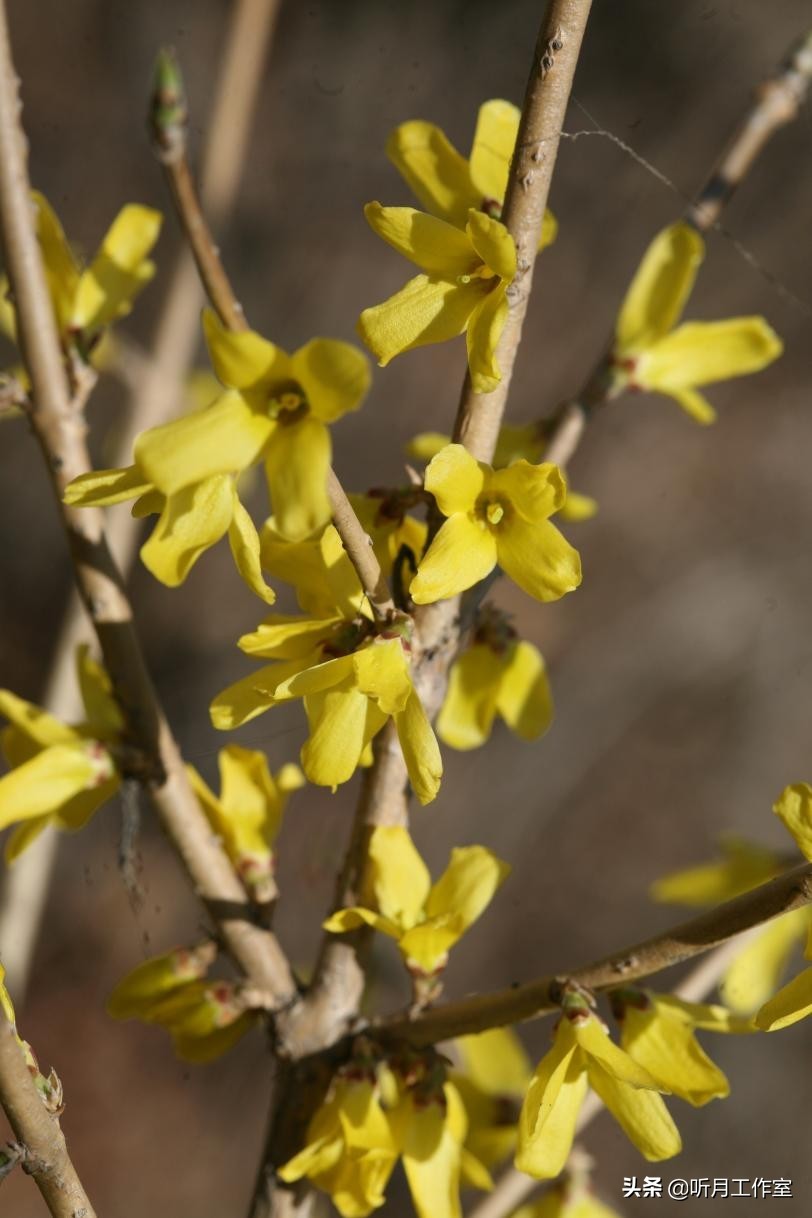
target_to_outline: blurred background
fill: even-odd
[[[720,421],[701,429],[667,399],[639,395],[610,408],[591,427],[571,469],[573,486],[600,501],[596,519],[566,530],[583,555],[584,586],[555,606],[540,606],[503,581],[494,596],[547,658],[558,712],[545,740],[530,747],[497,727],[489,747],[468,755],[446,753],[446,777],[437,802],[414,816],[414,836],[436,875],[454,844],[482,842],[513,863],[513,873],[484,919],[453,952],[446,993],[455,996],[577,966],[667,926],[680,912],[651,904],[646,891],[658,875],[709,858],[725,829],[787,849],[769,806],[786,782],[811,779],[810,364],[812,297],[810,112],[777,136],[723,217],[688,310],[695,319],[761,312],[786,340],[786,355],[765,373],[710,389]],[[356,315],[403,284],[409,269],[366,228],[364,202],[413,202],[382,150],[389,129],[408,118],[431,118],[467,154],[479,103],[494,96],[520,102],[542,5],[538,0],[332,0],[283,0],[259,98],[237,206],[219,237],[251,325],[289,350],[317,334],[353,340]],[[145,904],[134,913],[117,865],[120,807],[109,805],[80,836],[63,839],[19,1024],[43,1063],[56,1067],[68,1098],[63,1124],[78,1168],[100,1213],[112,1218],[230,1218],[244,1213],[263,1137],[271,1070],[258,1032],[208,1068],[178,1063],[162,1030],[109,1021],[102,1006],[114,982],[143,959],[200,934],[200,914],[156,825],[145,811],[139,843]],[[577,76],[566,131],[605,129],[657,169],[655,174],[603,135],[563,141],[551,197],[561,234],[540,263],[509,408],[510,422],[534,421],[579,387],[609,332],[620,298],[646,244],[702,182],[751,93],[810,19],[806,0],[718,0],[596,0]],[[187,77],[193,159],[200,149],[232,5],[224,0],[10,0],[8,6],[35,184],[49,196],[73,241],[91,254],[121,204],[138,200],[167,211],[156,276],[125,327],[141,343],[151,343],[179,236],[144,130],[152,62],[160,44],[175,45]],[[686,1146],[682,1159],[650,1169],[604,1114],[585,1135],[602,1197],[623,1213],[674,1203],[620,1200],[623,1175],[791,1177],[795,1197],[775,1203],[786,1218],[809,1213],[810,1026],[807,1022],[774,1037],[715,1040],[710,1050],[732,1078],[733,1100],[698,1111],[672,1103]],[[150,666],[186,755],[212,782],[223,737],[208,725],[210,697],[251,667],[234,642],[263,616],[221,545],[203,557],[183,588],[170,592],[136,568],[131,589]],[[70,582],[62,536],[38,452],[22,421],[4,424],[0,494],[0,683],[37,702],[45,686]],[[334,427],[336,470],[350,489],[403,482],[404,444],[420,429],[451,429],[465,359],[462,341],[407,354],[377,373],[365,408]],[[278,933],[298,968],[309,968],[357,795],[357,778],[334,795],[313,788],[293,799],[280,844]],[[273,767],[296,758],[305,726],[300,707],[263,716],[235,737],[268,751]],[[104,377],[89,407],[98,462],[129,405],[120,384]],[[2,1218],[37,1218],[46,1212],[32,1183],[17,1170],[0,1190]],[[382,944],[373,1001],[392,1010],[405,999],[395,953]],[[522,1030],[536,1057],[550,1042],[548,1019]],[[398,1218],[411,1212],[399,1184],[383,1212]],[[716,1201],[682,1201],[682,1213],[705,1214]],[[250,504],[259,520],[268,509],[258,485]]]

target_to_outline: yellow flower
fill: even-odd
[[[209,941],[190,949],[177,949],[162,956],[145,961],[119,982],[108,999],[107,1009],[112,1018],[121,1020],[134,1019],[162,1026],[170,1033],[176,1053],[184,1060],[201,1063],[210,1061],[228,1051],[256,1021],[256,1015],[247,1008],[238,988],[228,981],[207,982],[203,980],[216,955],[216,946]]]
[[[710,403],[697,391],[700,386],[762,370],[782,354],[782,342],[763,318],[755,316],[739,317],[713,322],[691,322],[676,326],[691,292],[705,250],[704,242],[698,231],[681,221],[660,232],[651,243],[628,290],[618,318],[611,358],[612,393],[630,389],[650,390],[670,396],[695,420],[706,425],[717,417]]]
[[[536,647],[520,639],[503,614],[487,606],[479,613],[473,636],[473,644],[453,664],[450,670],[448,690],[436,724],[438,737],[445,743],[460,750],[476,749],[488,740],[497,713],[523,740],[535,740],[549,728],[553,714],[552,698],[543,658]]]
[[[454,1085],[442,1079],[441,1071],[436,1082],[430,1074],[426,1082],[406,1090],[399,1103],[389,1114],[393,1135],[401,1157],[416,1214],[420,1218],[461,1218],[459,1190],[465,1152],[463,1148],[467,1130],[467,1121],[463,1104]]]
[[[16,1026],[16,1017],[10,995],[4,983],[5,974],[5,970],[1,962],[0,965],[0,1009],[8,1022],[14,1027]]]
[[[465,230],[408,207],[383,207],[377,202],[366,205],[365,216],[375,232],[422,270],[388,301],[363,311],[358,321],[358,333],[383,367],[396,355],[419,346],[445,341],[466,332],[468,363],[475,393],[491,392],[502,378],[494,354],[508,315],[507,288],[516,274],[516,252],[514,242],[504,225],[480,211],[469,210]]]
[[[7,690],[0,690],[0,712],[11,724],[1,733],[2,751],[11,769],[0,781],[0,830],[18,824],[5,846],[5,861],[12,862],[49,823],[64,831],[78,831],[117,790],[120,780],[112,750],[123,728],[123,719],[111,692],[110,680],[102,667],[90,657],[87,646],[77,648],[78,677],[86,715],[86,721],[72,728]]]
[[[493,469],[503,469],[521,458],[535,465],[541,461],[546,446],[538,424],[516,425],[504,424],[500,430],[493,461]],[[414,437],[407,446],[407,453],[415,459],[428,462],[452,441],[450,436],[436,432],[424,432]],[[568,488],[565,502],[557,513],[561,519],[571,522],[579,522],[592,518],[599,508],[594,498],[574,492]]]
[[[484,846],[455,847],[445,872],[434,884],[405,827],[395,826],[373,828],[369,845],[368,860],[369,904],[339,910],[324,922],[324,928],[333,933],[345,933],[366,924],[396,940],[407,967],[414,978],[434,980],[441,974],[447,962],[449,950],[481,915],[511,869]]]
[[[609,996],[613,1012],[621,1027],[621,1047],[632,1059],[647,1070],[663,1089],[698,1107],[715,1098],[725,1098],[729,1093],[729,1083],[722,1071],[713,1063],[696,1040],[695,1029],[727,1033],[755,1031],[750,1020],[736,1017],[724,1007],[711,1004],[690,1003],[669,995],[658,995],[646,990],[629,987],[612,991]]]
[[[427,121],[413,120],[402,124],[389,135],[386,147],[387,154],[422,205],[435,216],[461,228],[465,226],[469,209],[474,208],[500,220],[520,118],[520,110],[509,102],[499,99],[486,101],[480,108],[470,156],[467,160],[452,146],[441,129]],[[555,240],[558,225],[549,209],[545,213],[539,250]]]
[[[565,1165],[572,1146],[578,1113],[590,1085],[646,1159],[654,1162],[674,1156],[682,1149],[679,1133],[658,1091],[667,1090],[645,1069],[611,1041],[603,1023],[592,1013],[585,998],[576,991],[566,991],[562,1000],[563,1014],[556,1031],[553,1048],[539,1063],[524,1101],[519,1123],[519,1143],[515,1162],[518,1169],[538,1178],[555,1178]]]
[[[488,1031],[458,1039],[454,1044],[460,1059],[460,1069],[452,1072],[451,1079],[458,1091],[465,1107],[468,1123],[465,1147],[484,1168],[494,1167],[515,1151],[519,1108],[532,1076],[532,1066],[517,1035],[510,1028],[495,1028]],[[476,1187],[483,1187],[483,1182],[468,1178],[467,1182]],[[463,1161],[463,1177],[467,1178],[466,1165]]]
[[[368,757],[368,746],[390,717],[394,720],[412,786],[420,802],[428,803],[437,795],[443,768],[436,739],[411,679],[409,627],[408,619],[395,619],[379,631],[364,613],[346,617],[338,604],[327,618],[274,614],[238,643],[245,652],[277,661],[226,688],[212,701],[211,712],[214,727],[228,731],[282,702],[302,697],[311,732],[301,751],[302,766],[310,783],[334,788],[347,781]]]
[[[454,596],[484,579],[498,563],[525,592],[543,601],[555,600],[578,586],[581,580],[580,557],[548,518],[562,506],[567,495],[563,473],[553,464],[532,465],[521,459],[502,471],[477,461],[459,444],[450,444],[434,457],[426,470],[425,487],[435,497],[439,510],[447,517],[422,560],[410,590],[414,602],[423,604]]]
[[[147,258],[159,235],[162,219],[159,212],[133,203],[122,208],[110,227],[89,267],[83,269],[69,246],[57,216],[41,193],[32,192],[37,215],[37,235],[44,261],[47,283],[60,335],[65,346],[75,345],[83,356],[88,356],[104,328],[129,311],[133,299],[153,277],[156,268]],[[13,333],[16,328],[13,305],[4,310],[3,326]]]
[[[781,861],[775,852],[728,834],[720,840],[723,859],[665,876],[652,885],[651,894],[654,900],[691,906],[713,905],[729,900],[775,877],[782,870]],[[725,1004],[739,1015],[750,1015],[764,1004],[780,983],[796,945],[812,926],[812,909],[802,908],[774,919],[750,937],[727,969],[719,988]]]
[[[789,1026],[812,1013],[812,968],[807,968],[765,1002],[755,1017],[755,1023],[761,1030],[772,1031]],[[786,787],[774,805],[773,810],[791,834],[807,860],[812,862],[812,786],[805,783],[797,783]],[[784,916],[778,922],[785,922],[790,918],[797,918],[796,933],[806,931],[807,937],[804,955],[812,960],[812,912],[806,908]]]
[[[288,1184],[307,1177],[316,1187],[329,1194],[342,1218],[363,1218],[384,1203],[386,1186],[397,1160],[398,1152],[388,1118],[381,1105],[374,1072],[363,1071],[353,1062],[334,1076],[325,1100],[310,1121],[304,1148],[278,1169],[278,1176]]]
[[[329,519],[326,484],[332,449],[326,423],[358,407],[370,383],[367,359],[348,343],[314,338],[290,357],[256,332],[233,333],[225,329],[209,309],[202,320],[213,367],[227,390],[208,406],[140,434],[135,444],[133,465],[124,469],[95,471],[77,478],[66,490],[65,502],[75,506],[100,506],[137,498],[134,515],[161,514],[155,530],[141,551],[142,560],[157,579],[171,587],[181,584],[200,555],[227,533],[236,564],[250,588],[269,604],[276,598],[262,577],[258,534],[236,491],[235,477],[263,460],[274,504],[276,528],[288,538],[302,538]]]
[[[275,775],[271,774],[264,753],[230,745],[219,753],[221,793],[218,798],[192,766],[187,766],[192,785],[213,829],[221,838],[229,856],[254,899],[261,903],[272,899],[275,890],[273,884],[274,857],[273,844],[280,828],[288,796],[306,781],[298,766],[286,763]]]

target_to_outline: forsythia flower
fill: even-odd
[[[209,941],[190,949],[179,949],[144,962],[119,982],[108,999],[107,1010],[112,1017],[119,1020],[134,1019],[163,1026],[170,1033],[177,1056],[192,1062],[208,1062],[228,1051],[255,1022],[255,1015],[247,1009],[236,987],[231,982],[217,981],[208,983],[203,980],[216,955],[216,946]]]
[[[394,721],[411,782],[419,801],[428,803],[436,796],[443,771],[436,739],[411,679],[407,623],[396,620],[378,634],[367,616],[346,617],[336,608],[329,619],[272,614],[252,633],[238,640],[242,650],[277,661],[223,690],[211,705],[212,722],[217,729],[230,730],[282,702],[302,697],[311,732],[301,751],[302,766],[309,782],[333,788],[348,780],[366,757],[369,744],[391,716]]]
[[[419,346],[445,341],[466,332],[468,363],[475,393],[491,392],[502,378],[495,357],[495,349],[505,324],[508,308],[506,292],[516,273],[516,252],[514,242],[504,225],[479,211],[469,210],[465,230],[409,207],[383,207],[377,201],[366,206],[365,215],[374,231],[422,270],[388,301],[363,311],[358,322],[358,333],[383,367],[396,355]]]
[[[562,472],[553,464],[532,465],[522,460],[498,471],[475,459],[459,444],[450,444],[434,457],[426,470],[425,488],[435,496],[439,510],[447,517],[422,560],[410,589],[412,599],[419,605],[454,596],[484,579],[498,563],[525,592],[543,601],[555,600],[580,585],[581,578],[580,556],[548,519],[566,500],[566,484]]]
[[[493,461],[493,469],[502,469],[521,459],[537,465],[541,460],[545,449],[545,443],[538,424],[518,425],[504,424],[500,429]],[[415,459],[428,462],[451,442],[451,436],[438,432],[424,432],[414,437],[407,446],[407,453]],[[592,518],[599,508],[594,498],[574,492],[568,488],[565,502],[557,514],[564,520],[571,522],[583,521]]]
[[[496,1166],[515,1150],[519,1107],[532,1077],[532,1066],[517,1035],[509,1028],[495,1028],[485,1032],[460,1038],[454,1042],[460,1059],[460,1069],[452,1071],[451,1080],[457,1089],[464,1104],[468,1120],[468,1133],[464,1147],[486,1168]],[[477,1187],[483,1187],[479,1180],[469,1178],[468,1182]],[[463,1161],[463,1177],[467,1176],[466,1165]]]
[[[662,1088],[699,1108],[713,1099],[726,1097],[730,1090],[727,1078],[706,1054],[695,1038],[695,1030],[723,1032],[750,1032],[755,1030],[750,1020],[738,1019],[725,1008],[717,1005],[690,1003],[669,995],[658,995],[646,990],[630,987],[611,991],[610,996],[612,1010],[621,1027],[621,1047],[636,1062],[647,1070]]]
[[[761,1007],[755,1017],[755,1024],[764,1031],[774,1031],[790,1025],[812,1013],[812,968],[807,968],[781,989]],[[786,787],[773,808],[795,840],[807,860],[812,861],[812,786],[804,782]],[[809,919],[809,910],[802,910],[807,915],[806,924],[808,935],[804,954],[807,959],[812,959],[812,923]],[[783,920],[792,915],[785,915]]]
[[[659,233],[649,247],[628,290],[617,321],[614,346],[611,355],[613,393],[629,388],[654,391],[673,397],[687,413],[700,423],[709,424],[717,417],[709,402],[697,391],[700,386],[761,370],[782,354],[782,342],[763,318],[755,316],[740,317],[714,322],[688,322],[674,328],[690,295],[705,248],[703,239],[692,226],[680,221]]]
[[[12,769],[0,779],[0,830],[20,822],[4,848],[7,862],[13,861],[49,823],[64,831],[78,831],[117,790],[120,780],[111,747],[117,743],[124,722],[111,692],[110,680],[102,667],[90,657],[87,646],[77,648],[78,678],[86,715],[86,721],[72,728],[7,690],[0,690],[0,712],[10,723],[0,737],[3,754]]]
[[[516,1168],[540,1179],[558,1176],[567,1161],[573,1141],[578,1113],[590,1085],[635,1145],[649,1161],[658,1161],[676,1155],[682,1149],[679,1133],[658,1091],[667,1090],[645,1069],[611,1041],[603,1023],[592,1013],[585,998],[576,991],[567,991],[562,1001],[563,1013],[556,1032],[553,1048],[539,1063],[524,1102],[519,1122],[519,1139]]]
[[[334,1075],[326,1100],[319,1108],[309,1124],[305,1148],[278,1169],[278,1177],[289,1184],[306,1177],[317,1187],[328,1194],[342,1218],[363,1218],[384,1203],[386,1185],[397,1161],[398,1151],[389,1121],[381,1105],[373,1074],[371,1079],[352,1065]]]
[[[481,915],[511,869],[484,846],[455,847],[445,873],[432,885],[428,870],[404,827],[394,826],[373,828],[368,851],[368,897],[375,907],[357,906],[339,910],[324,922],[324,928],[333,933],[344,933],[366,924],[396,940],[407,967],[414,978],[433,980],[439,976],[447,963],[448,951]]]
[[[45,198],[36,191],[32,195],[37,217],[37,235],[43,258],[47,284],[61,339],[65,346],[74,345],[87,357],[104,328],[129,311],[133,299],[153,277],[156,268],[147,256],[157,240],[162,222],[161,213],[133,203],[122,208],[110,228],[89,267],[84,270],[71,250],[57,217]],[[7,306],[2,319],[4,327],[12,333],[17,329],[13,306]]]
[[[535,740],[545,732],[551,723],[553,712],[552,699],[543,658],[537,648],[519,638],[502,613],[487,607],[479,613],[472,643],[452,665],[445,699],[437,720],[437,734],[444,743],[461,750],[473,749],[485,743],[489,737],[497,714],[524,740]]]
[[[221,793],[217,797],[192,766],[186,766],[192,785],[213,829],[221,837],[227,853],[254,899],[261,903],[272,899],[274,892],[273,878],[274,862],[273,844],[280,828],[288,796],[303,785],[305,780],[298,766],[291,764],[285,765],[273,776],[263,753],[231,745],[220,751],[219,762]]]
[[[789,959],[798,942],[812,930],[812,910],[804,907],[776,918],[758,929],[727,968],[719,988],[725,1004],[739,1015],[751,1015],[774,993],[786,970]],[[729,900],[775,877],[781,870],[781,861],[774,852],[734,836],[725,836],[720,842],[724,859],[663,877],[652,886],[651,895],[655,900],[697,906],[716,904]]]
[[[389,136],[386,146],[387,154],[422,205],[435,216],[461,228],[465,226],[469,209],[477,209],[500,220],[508,179],[509,170],[519,126],[520,110],[510,102],[494,99],[486,102],[480,107],[469,160],[465,160],[436,125],[422,120],[412,120],[398,126]],[[550,244],[556,237],[557,221],[548,209],[544,217],[539,250]]]
[[[137,497],[134,514],[161,513],[154,532],[141,551],[142,560],[155,577],[170,586],[180,585],[199,556],[227,533],[237,567],[251,589],[270,604],[276,599],[261,575],[258,534],[236,491],[235,476],[263,460],[274,502],[276,527],[288,538],[303,537],[330,518],[326,484],[332,449],[326,423],[359,406],[370,381],[366,358],[348,343],[314,338],[290,357],[254,331],[235,333],[226,330],[210,310],[204,312],[204,329],[214,370],[227,389],[209,406],[142,433],[135,442],[134,464],[126,469],[95,471],[74,480],[66,490],[65,502],[77,506],[101,506]]]

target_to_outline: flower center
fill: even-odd
[[[465,285],[478,280],[486,281],[497,277],[495,272],[484,263],[481,263],[469,272],[461,275],[457,277],[456,282],[460,285]]]
[[[499,496],[491,495],[483,495],[477,500],[474,511],[475,516],[484,526],[493,528],[498,527],[511,511],[511,505],[507,500]]]
[[[329,637],[322,640],[321,647],[323,654],[330,659],[348,655],[356,651],[363,642],[369,637],[373,630],[372,623],[362,617],[351,621],[347,621],[337,626]]]
[[[306,396],[298,383],[291,381],[277,385],[267,399],[268,414],[279,422],[288,424],[299,421],[309,410],[309,404]]]

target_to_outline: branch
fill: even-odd
[[[177,215],[193,255],[208,298],[224,326],[236,333],[249,329],[244,312],[222,263],[219,252],[201,206],[187,158],[186,135],[187,112],[179,70],[172,54],[163,51],[158,70],[158,85],[153,102],[152,118],[153,146],[164,171]],[[376,617],[385,621],[395,608],[372,545],[336,475],[331,468],[327,489],[334,524]]]
[[[648,976],[714,948],[746,930],[812,902],[812,864],[805,863],[761,886],[662,933],[573,972],[543,977],[513,988],[438,1006],[412,1018],[400,1016],[382,1020],[374,1025],[375,1034],[423,1045],[526,1020],[556,1009],[562,983],[571,980],[589,989],[602,990]]]
[[[233,205],[266,55],[278,9],[278,0],[238,0],[229,23],[203,158],[202,197],[215,219],[224,222]],[[117,334],[116,352],[133,369],[126,379],[133,399],[124,424],[116,429],[109,465],[122,467],[130,461],[135,436],[171,416],[182,396],[184,379],[192,363],[199,332],[199,316],[204,297],[194,261],[183,244],[174,263],[155,326],[151,351],[143,352]],[[19,1001],[24,998],[32,956],[40,928],[60,838],[56,831],[48,828],[0,878],[0,950],[10,986]],[[43,704],[53,715],[68,722],[81,716],[81,705],[76,685],[75,656],[77,645],[89,636],[86,614],[77,592],[71,592],[43,697]],[[141,522],[126,511],[107,516],[107,540],[125,577],[134,560]]]
[[[15,72],[12,61],[4,3],[0,0],[0,223],[8,273],[16,304],[21,348],[33,388],[29,417],[46,460],[69,542],[78,589],[98,637],[106,666],[125,716],[133,746],[142,753],[152,771],[144,783],[160,819],[178,851],[195,888],[216,921],[225,946],[252,982],[284,1004],[292,999],[297,990],[287,962],[274,936],[250,922],[250,906],[243,885],[213,833],[188,781],[182,759],[146,669],[123,584],[108,547],[99,511],[68,508],[61,502],[66,483],[91,468],[84,438],[84,420],[72,404],[34,226]]]
[[[19,1045],[14,1029],[0,1009],[0,1104],[18,1141],[23,1146],[22,1161],[26,1173],[32,1176],[53,1218],[96,1218],[96,1213],[83,1187],[67,1151],[66,1142],[58,1121],[45,1107]],[[4,23],[0,14],[0,27]]]
[[[496,1182],[492,1192],[485,1196],[465,1218],[506,1218],[540,1187],[542,1182],[511,1166],[507,1168]],[[742,936],[737,936],[714,950],[671,991],[674,996],[688,1002],[700,1002],[712,992],[736,956],[743,949]],[[590,1092],[581,1108],[576,1125],[576,1135],[580,1135],[605,1108],[595,1092]],[[744,938],[749,939],[751,933],[746,933]]]

